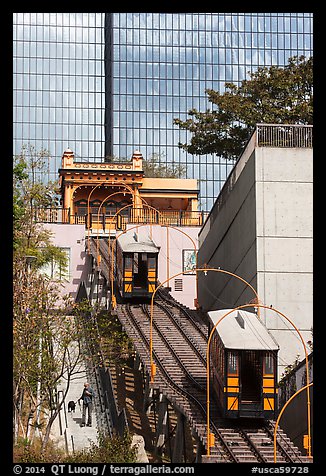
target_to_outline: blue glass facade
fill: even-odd
[[[51,179],[57,178],[57,172],[63,151],[69,146],[75,153],[78,159],[93,161],[103,159],[104,153],[104,111],[105,107],[104,56],[104,43],[103,14],[79,13],[14,13],[14,130],[14,151],[19,154],[22,144],[31,143],[38,151],[42,148],[48,149],[52,157],[51,166]]]
[[[210,209],[233,164],[215,156],[193,156],[178,148],[177,143],[187,141],[186,132],[173,125],[173,118],[187,119],[187,110],[194,108],[203,111],[210,107],[205,92],[206,87],[223,92],[226,81],[238,83],[259,66],[285,65],[291,55],[312,56],[312,13],[64,13],[15,13],[14,18],[14,129],[15,151],[19,151],[22,144],[30,142],[37,148],[48,148],[52,156],[51,173],[56,173],[63,150],[69,146],[80,160],[102,160],[111,155],[130,158],[134,149],[139,149],[145,158],[154,155],[165,164],[180,163],[186,166],[187,177],[200,179],[201,207],[206,210]]]

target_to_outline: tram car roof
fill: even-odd
[[[123,252],[130,252],[151,253],[158,253],[159,249],[153,241],[149,236],[143,236],[136,232],[128,232],[130,233],[125,233],[118,237],[117,240],[118,243]]]
[[[234,310],[216,326],[216,331],[220,337],[225,348],[237,350],[278,350],[279,346],[271,334],[258,316],[252,312],[241,310]],[[228,312],[232,310],[231,309],[226,309],[207,312],[214,327],[214,325]]]

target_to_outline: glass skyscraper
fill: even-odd
[[[129,159],[135,149],[140,149],[145,159],[155,155],[161,163],[182,164],[186,167],[187,178],[199,178],[201,209],[209,210],[234,164],[212,155],[194,156],[178,148],[178,142],[187,142],[187,133],[172,124],[174,118],[186,119],[188,110],[194,108],[203,111],[211,107],[204,90],[210,88],[223,92],[226,81],[238,84],[260,66],[286,65],[290,56],[301,55],[312,56],[312,13],[14,13],[14,152],[19,154],[22,144],[30,143],[38,150],[45,147],[50,153],[49,175],[54,179],[64,150],[69,146],[74,152],[78,161],[104,161],[109,155]]]

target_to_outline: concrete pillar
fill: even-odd
[[[72,199],[72,185],[66,183],[65,181],[64,184],[63,195],[62,200],[63,204],[63,208],[67,210],[70,209],[72,215],[71,205]],[[63,154],[61,162],[61,168],[64,169],[68,169],[72,167],[73,166],[74,158],[74,153],[70,149],[66,149]],[[60,181],[61,185],[64,179],[65,175],[61,175],[60,177]],[[67,175],[66,178],[68,178]]]
[[[70,184],[66,184],[64,188],[63,205],[63,206],[65,209],[69,209],[71,206],[72,189],[72,187]]]
[[[142,165],[143,157],[140,151],[138,150],[136,150],[133,152],[132,159],[133,170],[137,171],[142,172]]]
[[[190,201],[190,205],[189,207],[190,211],[196,212],[198,209],[198,200],[195,198],[191,198]]]
[[[64,152],[62,157],[61,166],[63,168],[68,168],[72,166],[74,161],[74,153],[71,149],[67,148]]]
[[[185,435],[185,416],[181,412],[177,411],[177,424],[175,437],[173,451],[172,459],[172,463],[180,463],[185,462],[186,458]]]
[[[149,375],[150,374],[146,373],[144,385],[144,400],[143,411],[145,411],[147,415],[151,412],[151,408],[153,403],[153,388],[151,387],[149,381],[150,383]]]
[[[134,361],[134,370],[136,370],[140,371],[142,367],[142,363],[139,355],[138,352],[135,356]]]
[[[165,396],[160,392],[158,403],[158,417],[156,433],[156,438],[155,449],[154,451],[155,455],[161,454],[164,445],[168,436],[168,430],[169,432],[168,423],[168,402]]]
[[[133,198],[132,196],[133,201],[133,205],[132,210],[133,214],[133,218],[137,221],[143,222],[143,202],[140,197],[140,194],[138,188],[135,188],[134,191]],[[148,206],[147,209],[148,211]]]
[[[89,293],[89,297],[91,304],[93,304],[95,299],[97,301],[98,298],[97,293],[97,287],[98,285],[100,272],[99,272],[96,268],[93,273],[93,275],[90,289]]]
[[[192,434],[192,435],[196,440],[197,444],[196,445],[196,456],[195,463],[202,463],[202,456],[204,452],[204,447],[201,441],[198,437],[198,436],[193,429]]]
[[[79,187],[79,185],[74,185],[76,184],[72,185],[71,186],[71,190],[70,207],[70,216],[71,218],[70,223],[74,223],[75,208],[74,201],[74,196],[76,191]]]

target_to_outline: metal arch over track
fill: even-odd
[[[197,441],[197,462],[247,462],[274,463],[273,442],[274,421],[268,421],[261,424],[245,421],[240,423],[221,418],[216,405],[212,402],[211,411],[211,426],[216,436],[215,443],[209,458],[204,456],[207,443],[206,420],[206,355],[208,330],[207,325],[197,311],[192,311],[174,300],[169,294],[162,289],[155,300],[153,325],[154,357],[157,369],[154,385],[147,382],[146,394],[152,394],[155,390],[163,409],[157,413],[164,419],[164,406],[168,400],[178,414],[186,419]],[[122,304],[117,304],[116,313],[123,327],[133,342],[136,351],[148,375],[150,367],[149,336],[150,319],[148,306],[144,304]],[[277,437],[277,461],[285,463],[310,463],[312,459],[301,455],[299,451],[287,437],[282,430],[278,428]],[[107,241],[102,239],[99,249],[101,257],[99,270],[108,282],[110,281],[110,261]],[[171,456],[172,462],[180,462],[181,447],[175,447]],[[97,252],[95,243],[91,243],[91,253],[97,262]],[[164,443],[164,434],[157,434],[157,445]],[[182,444],[183,437],[175,438],[177,446]],[[158,432],[162,431],[163,423],[158,421]]]

